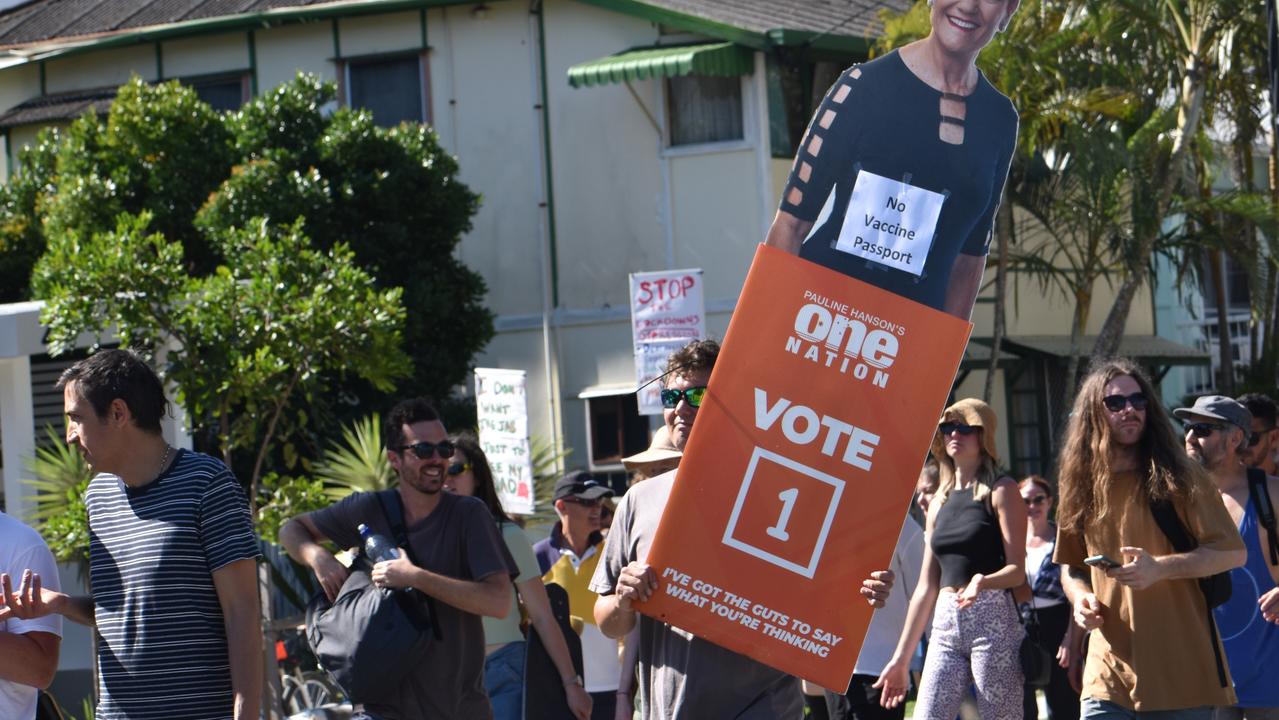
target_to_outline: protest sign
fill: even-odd
[[[665,371],[665,363],[670,354],[692,340],[705,337],[705,315],[702,270],[695,269],[630,274],[631,309],[637,386],[642,387],[637,398],[640,414],[661,414],[660,383],[647,384]]]
[[[509,514],[533,514],[535,504],[528,424],[526,384],[526,373],[522,371],[482,368],[476,368],[475,373],[477,412],[480,444],[491,467],[497,491],[503,507]]]
[[[647,562],[660,576],[659,592],[638,610],[779,669],[836,690],[847,688],[872,610],[857,591],[872,570],[887,568],[915,483],[971,331],[969,323],[773,248],[761,246],[746,280]]]

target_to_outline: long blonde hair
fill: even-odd
[[[1112,359],[1095,366],[1082,383],[1066,428],[1065,438],[1059,455],[1058,480],[1059,491],[1058,524],[1065,530],[1082,533],[1088,526],[1105,522],[1114,510],[1108,498],[1107,488],[1115,472],[1111,465],[1112,438],[1106,410],[1102,403],[1106,386],[1117,377],[1128,375],[1136,382],[1147,400],[1145,429],[1138,443],[1138,471],[1141,475],[1141,487],[1146,499],[1176,500],[1181,505],[1195,500],[1191,497],[1194,488],[1208,487],[1206,471],[1186,454],[1181,440],[1151,383],[1137,364],[1127,359]]]
[[[984,448],[980,448],[981,460],[976,475],[976,482],[973,488],[973,500],[980,502],[988,502],[994,486],[1003,475],[1000,471],[997,461],[986,452]],[[948,496],[957,486],[957,473],[954,461],[945,451],[943,443],[940,452],[934,449],[933,454],[938,463],[939,475],[939,485],[934,499],[939,505],[944,504]],[[985,433],[987,429],[983,427],[980,432]]]

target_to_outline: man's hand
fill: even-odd
[[[314,554],[311,565],[313,571],[330,603],[335,601],[341,588],[348,576],[348,570],[330,553],[326,550],[321,550]]]
[[[1266,621],[1279,624],[1279,588],[1275,588],[1264,594],[1259,598],[1258,602],[1261,614]]]
[[[1126,586],[1130,587],[1136,590],[1143,590],[1163,579],[1162,568],[1153,556],[1143,549],[1138,547],[1125,546],[1119,549],[1125,560],[1125,564],[1120,567],[1107,570],[1107,576]]]
[[[375,564],[371,576],[374,584],[379,587],[396,588],[412,587],[418,568],[409,560],[406,552],[402,548],[398,550],[399,556],[393,560],[379,562]]]
[[[877,608],[883,608],[891,592],[895,579],[894,573],[890,570],[873,571],[869,578],[863,581],[862,586],[859,591],[871,606]]]
[[[24,571],[20,588],[16,593],[13,589],[11,576],[7,574],[0,574],[0,622],[10,619],[33,619],[60,612],[60,607],[68,600],[65,594],[43,588],[39,574],[28,569]]]
[[[658,578],[656,572],[646,563],[632,561],[621,570],[615,592],[618,599],[617,605],[620,610],[631,611],[633,602],[648,600],[658,588]]]
[[[1077,598],[1074,607],[1074,621],[1085,630],[1090,631],[1101,627],[1103,623],[1102,606],[1094,593],[1084,593]]]

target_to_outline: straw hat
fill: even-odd
[[[652,463],[678,459],[682,457],[682,452],[674,446],[670,438],[669,428],[665,424],[655,432],[648,449],[634,455],[623,458],[622,463],[628,472],[639,470]]]
[[[957,422],[972,426],[978,426],[982,428],[980,435],[982,448],[993,460],[998,461],[998,453],[996,447],[997,417],[994,411],[987,403],[975,398],[968,398],[959,401],[945,409],[938,423]],[[945,456],[945,442],[941,434],[935,433],[931,451],[934,456],[940,459]]]

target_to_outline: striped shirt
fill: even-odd
[[[147,486],[128,488],[116,475],[100,474],[93,479],[85,496],[90,528],[90,574],[98,636],[98,669],[101,694],[96,720],[148,719],[227,720],[234,714],[225,625],[211,573],[235,561],[260,556],[244,491],[229,469],[208,455],[181,450],[168,470]]]

